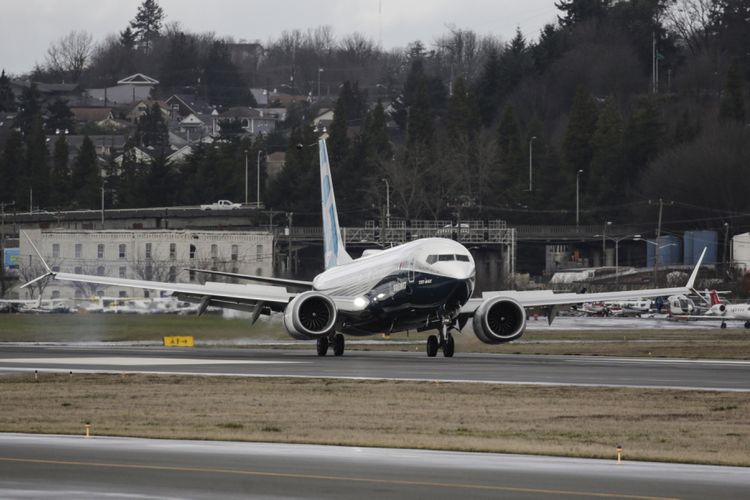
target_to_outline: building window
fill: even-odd
[[[235,262],[238,261],[238,245],[232,245],[231,248],[231,260]]]
[[[58,266],[52,266],[52,271],[54,272],[58,272],[60,271],[60,267]]]
[[[126,245],[124,244],[119,244],[119,246],[118,255],[119,259],[124,260],[126,257]]]
[[[169,249],[169,256],[171,260],[177,259],[176,258],[176,243],[171,243]]]
[[[119,266],[119,272],[118,274],[120,278],[126,278],[126,268],[125,266],[121,266],[120,268]]]
[[[263,276],[263,269],[261,268],[257,268],[256,271],[256,276]]]
[[[78,243],[79,244],[75,244],[75,258],[79,259],[82,258],[82,244]]]
[[[119,294],[118,294],[120,298],[126,298],[127,296],[127,292],[125,291],[119,291]]]
[[[76,266],[74,269],[74,273],[77,274],[82,274],[82,267],[80,266]]]
[[[52,257],[55,258],[59,258],[60,256],[60,245],[56,243],[55,242],[52,246]]]
[[[195,280],[196,274],[194,270],[190,270],[189,273],[189,280],[190,282],[194,282]]]
[[[97,258],[99,259],[103,259],[104,257],[104,244],[98,244],[97,247]]]
[[[143,290],[143,294],[144,298],[150,298],[150,291],[148,290]]]
[[[147,259],[151,259],[152,257],[152,243],[146,243],[145,246],[145,258]]]
[[[174,266],[170,266],[169,268],[169,272],[168,281],[171,282],[175,282],[176,280],[176,267]]]
[[[145,268],[145,279],[147,280],[151,280],[152,278],[153,273],[153,269],[151,265],[147,265]]]
[[[105,272],[105,267],[103,266],[98,266],[97,269],[97,275],[100,276],[104,276]]]
[[[83,296],[83,292],[80,290],[76,290],[75,293],[75,298],[82,298]]]
[[[51,296],[52,299],[59,299],[60,297],[60,291],[58,290],[53,290]]]
[[[96,296],[100,298],[103,297],[104,297],[104,292],[103,290],[99,290],[96,292]]]
[[[263,245],[256,245],[256,260],[262,260],[263,258]]]
[[[213,259],[217,259],[218,257],[218,245],[216,244],[212,244],[211,247],[211,258]]]
[[[189,248],[189,258],[194,260],[196,251],[196,246],[192,244],[191,244]]]

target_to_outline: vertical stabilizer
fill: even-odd
[[[321,139],[319,143],[321,188],[323,231],[324,252],[325,270],[348,262],[352,260],[346,251],[344,246],[338,219],[329,161],[325,139]]]
[[[720,300],[717,292],[715,289],[710,291],[710,297],[711,305],[719,305],[721,304],[721,300]]]

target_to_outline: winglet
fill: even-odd
[[[33,249],[39,258],[45,268],[49,274],[53,274],[53,272],[44,259],[32,240],[29,236],[25,231],[21,231],[27,239],[31,245]]]
[[[686,288],[694,289],[694,285],[700,268],[704,257],[707,251],[707,247],[704,247],[700,257],[686,285]]]

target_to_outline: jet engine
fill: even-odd
[[[286,307],[283,320],[285,328],[290,336],[299,340],[306,340],[313,339],[328,335],[334,330],[337,319],[337,309],[335,304],[327,295],[313,291],[309,291],[296,296]]]
[[[526,311],[515,299],[500,296],[489,299],[482,303],[475,312],[473,318],[473,329],[477,337],[483,342],[489,344],[498,344],[512,341],[521,337],[525,331],[526,321]]]

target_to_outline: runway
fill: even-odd
[[[309,350],[233,349],[139,347],[88,347],[0,345],[0,373],[39,371],[123,373],[128,372],[170,374],[266,377],[312,377],[350,379],[434,381],[481,383],[657,388],[750,392],[750,361],[696,360],[488,354],[457,353],[454,358],[428,358],[421,352],[380,352],[350,351],[341,357],[319,357]]]
[[[185,441],[8,434],[0,434],[0,497],[11,499],[44,498],[64,499],[95,498],[379,498],[504,498],[509,499],[556,498],[666,499],[746,498],[750,492],[750,476],[744,468],[623,461],[620,465],[613,461],[518,455],[256,443]]]

